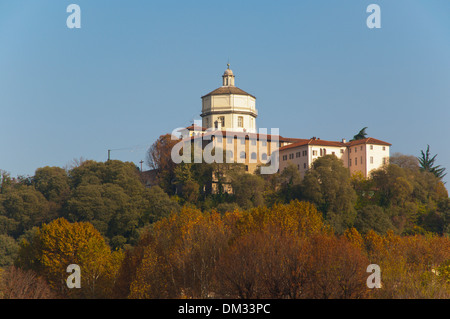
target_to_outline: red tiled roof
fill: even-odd
[[[207,128],[200,126],[194,125],[192,125],[185,128],[190,131],[196,131],[200,130],[205,131]]]
[[[298,147],[306,145],[312,145],[327,146],[340,147],[344,147],[345,145],[346,144],[340,142],[323,140],[315,138],[310,138],[312,139],[305,139],[301,141],[292,144],[286,145],[282,147],[279,149],[280,151],[284,150]]]
[[[350,146],[362,144],[371,144],[382,145],[391,146],[392,144],[373,138],[370,137],[368,138],[357,140],[351,141],[345,144],[348,146]]]
[[[218,88],[203,96],[202,97],[202,98],[210,95],[218,95],[229,94],[248,95],[254,97],[252,98],[256,98],[256,97],[252,95],[237,87],[233,86],[223,86]]]

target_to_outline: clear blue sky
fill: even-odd
[[[437,163],[450,170],[450,0],[343,1],[268,1],[256,0],[236,1],[60,0],[0,0],[0,168],[14,175],[33,175],[36,168],[46,166],[64,166],[76,158],[106,161],[108,149],[123,149],[111,152],[111,158],[137,163],[145,158],[146,149],[162,134],[171,132],[175,128],[191,124],[193,119],[200,119],[201,96],[221,85],[221,76],[229,59],[236,78],[236,85],[257,97],[258,127],[279,128],[282,136],[306,138],[314,136],[330,140],[350,139],[363,127],[367,126],[368,135],[392,143],[391,154],[399,152],[418,156],[428,143],[433,154],[438,154]],[[381,29],[368,29],[366,8],[371,2],[381,6]],[[67,5],[75,3],[81,7],[81,29],[67,29]]]

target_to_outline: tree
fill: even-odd
[[[256,232],[246,234],[236,240],[232,246],[221,257],[217,265],[216,276],[216,291],[219,296],[226,298],[298,298],[302,297],[308,279],[306,270],[307,250],[304,240],[273,227],[266,227]]]
[[[175,170],[176,165],[173,161],[171,155],[172,149],[179,141],[179,139],[172,139],[173,136],[170,134],[166,134],[160,136],[157,141],[155,141],[148,151],[146,161],[148,166],[158,172],[157,177],[158,175],[159,184],[166,192],[170,193],[174,192],[173,181],[175,177],[174,168]]]
[[[112,160],[105,162],[86,161],[69,171],[72,193],[67,202],[63,216],[70,221],[87,221],[92,223],[101,233],[109,239],[116,238],[112,242],[115,248],[120,248],[125,243],[131,243],[138,239],[137,229],[143,226],[145,212],[149,206],[148,191],[140,179],[139,173],[133,163]]]
[[[326,155],[315,160],[312,165],[312,168],[306,172],[303,180],[301,186],[302,199],[310,201],[317,205],[318,209],[325,215],[325,218],[337,232],[343,233],[347,227],[351,226],[355,217],[356,212],[354,207],[357,199],[355,191],[351,184],[349,169],[344,167],[342,161],[338,159],[335,155]]]
[[[173,214],[155,223],[145,237],[146,245],[144,250],[140,252],[142,259],[137,267],[134,278],[130,286],[130,298],[178,298],[182,297],[195,298],[206,298],[212,291],[212,280],[216,262],[227,245],[229,238],[229,230],[225,225],[220,214],[216,213],[203,213],[197,209],[185,207],[179,213]]]
[[[443,177],[447,175],[444,173],[445,169],[439,165],[435,165],[435,160],[437,156],[437,154],[431,157],[429,147],[430,149],[429,145],[427,145],[427,149],[425,152],[421,149],[421,157],[418,157],[418,159],[421,169],[432,173],[437,177],[442,180]]]
[[[366,138],[367,133],[365,132],[367,128],[368,127],[364,127],[364,128],[360,130],[358,134],[354,135],[353,139],[350,141],[359,140]]]
[[[13,238],[9,236],[0,234],[0,268],[13,265],[15,259],[16,259],[19,248],[19,246],[14,238]]]
[[[344,236],[339,238],[333,235],[321,234],[317,234],[310,238],[310,251],[308,255],[308,264],[307,268],[308,284],[305,290],[305,298],[322,299],[356,299],[365,298],[367,291],[366,281],[367,277],[366,269],[369,264],[367,258],[360,249],[348,241]]]
[[[172,213],[179,212],[181,208],[179,204],[175,201],[170,198],[159,186],[154,186],[148,191],[147,197],[149,204],[145,210],[142,218],[144,224],[149,223],[153,223],[163,218],[168,217]]]
[[[44,196],[48,200],[58,204],[62,204],[67,198],[70,194],[69,178],[66,171],[62,168],[56,167],[47,167],[39,168],[37,169],[33,178],[33,182],[35,186],[36,190],[40,191]]]
[[[49,214],[49,206],[48,202],[43,195],[32,186],[27,186],[19,185],[15,188],[10,190],[5,194],[2,195],[2,204],[4,211],[3,215],[17,222],[14,231],[9,234],[16,238],[21,235],[24,231],[33,227],[34,226],[39,226],[44,222],[50,222],[55,216],[53,214]]]
[[[24,270],[11,266],[3,272],[0,271],[0,299],[52,299],[56,297],[56,295],[50,288],[45,279],[39,276],[33,270]]]
[[[239,206],[245,209],[259,206],[264,205],[264,199],[263,195],[265,183],[264,179],[257,175],[250,174],[246,173],[233,174],[231,183],[236,202]]]
[[[388,230],[393,229],[392,223],[389,217],[380,206],[370,205],[363,208],[358,212],[354,222],[355,227],[360,233],[364,234],[371,230],[372,230],[380,234],[385,234]]]
[[[403,168],[413,170],[418,170],[419,168],[419,162],[417,158],[417,157],[410,155],[405,155],[397,152],[390,156],[389,161],[390,164],[395,164],[400,167]]]
[[[279,174],[278,178],[280,186],[279,194],[286,204],[287,203],[296,198],[300,198],[300,186],[302,178],[300,173],[296,165],[290,162],[287,167]]]
[[[48,224],[44,224],[35,234],[31,242],[23,241],[19,253],[18,265],[26,269],[30,269],[45,277],[54,291],[65,296],[88,298],[104,298],[110,295],[111,290],[114,284],[114,280],[122,259],[122,251],[112,252],[100,234],[91,224],[86,222],[76,223],[70,223],[62,217]],[[81,269],[81,289],[68,289],[66,285],[67,274],[66,269],[71,264],[77,264]]]

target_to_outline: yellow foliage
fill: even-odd
[[[59,218],[48,224],[43,224],[41,228],[36,233],[32,243],[28,245],[25,243],[23,248],[31,248],[38,270],[42,272],[47,279],[51,287],[56,291],[64,291],[69,295],[75,295],[87,298],[98,297],[104,297],[108,295],[112,287],[116,275],[124,256],[122,252],[118,251],[111,253],[110,249],[99,232],[89,222],[70,223],[63,218]],[[80,266],[81,272],[81,289],[76,289],[68,290],[66,286],[66,280],[69,275],[66,270],[71,263]]]

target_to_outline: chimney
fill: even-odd
[[[342,140],[342,143],[346,143],[346,139],[344,137]]]

